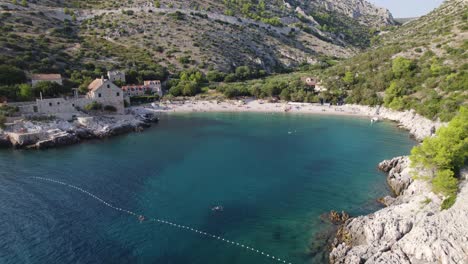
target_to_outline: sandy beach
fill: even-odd
[[[163,102],[155,104],[151,107],[153,111],[164,113],[180,113],[203,112],[253,112],[276,113],[289,113],[310,114],[333,115],[339,115],[363,117],[367,117],[371,118],[375,116],[377,109],[371,107],[355,105],[331,106],[327,104],[323,105],[310,103],[301,103],[283,102],[273,103],[260,100],[228,100],[224,101],[199,101]]]

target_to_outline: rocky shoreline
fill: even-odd
[[[146,128],[150,127],[159,120],[154,113],[145,112],[141,111],[133,111],[127,115],[84,116],[78,117],[72,121],[68,121],[61,119],[45,120],[41,121],[23,120],[18,120],[13,123],[8,125],[0,134],[0,147],[6,148],[29,149],[44,149],[70,145],[76,144],[86,140],[107,138],[135,131],[141,131]]]
[[[438,120],[434,121],[428,119],[418,114],[414,110],[398,111],[393,110],[383,107],[375,107],[356,105],[351,106],[359,111],[359,112],[368,116],[372,116],[393,121],[398,123],[398,127],[408,130],[409,132],[416,140],[421,141],[425,138],[433,135],[437,129],[448,124]]]
[[[330,263],[351,264],[357,263],[375,264],[379,263],[412,264],[432,263],[453,264],[468,263],[468,188],[468,169],[462,170],[460,189],[455,205],[447,210],[441,211],[442,198],[432,192],[430,184],[426,181],[413,178],[414,172],[410,165],[409,157],[403,156],[381,162],[377,167],[388,174],[387,181],[395,196],[387,196],[379,199],[386,207],[374,213],[350,219],[340,226],[335,236],[329,256]],[[363,106],[353,106],[363,113],[370,114],[399,123],[399,127],[409,130],[410,134],[420,141],[434,134],[435,130],[446,124],[429,120],[411,111],[399,112],[387,109]]]
[[[388,173],[387,181],[397,196],[395,197],[388,196],[381,199],[387,207],[369,215],[361,216],[347,220],[337,231],[329,258],[331,263],[409,263],[435,263],[452,264],[468,263],[468,197],[468,170],[462,170],[460,192],[454,206],[447,210],[441,211],[440,206],[443,200],[431,191],[430,185],[425,180],[412,180],[413,171],[408,157],[398,157],[379,163],[379,168]]]

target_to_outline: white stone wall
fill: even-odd
[[[67,100],[63,98],[54,98],[50,99],[37,99],[36,102],[38,113],[43,114],[69,113],[76,112],[74,100]]]

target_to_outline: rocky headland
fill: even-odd
[[[332,250],[329,256],[330,263],[350,264],[367,263],[423,264],[430,263],[455,264],[468,263],[468,188],[468,168],[462,169],[460,177],[460,190],[455,204],[447,210],[440,210],[443,198],[433,192],[430,183],[421,178],[415,177],[416,174],[424,175],[423,171],[416,171],[412,168],[409,157],[403,156],[381,162],[377,167],[388,174],[387,181],[395,196],[388,196],[378,199],[387,207],[374,213],[349,219],[340,226],[332,243]],[[407,129],[417,140],[422,140],[426,137],[432,136],[437,129],[446,124],[436,121],[431,121],[417,114],[413,111],[398,112],[383,108],[357,106],[363,112],[372,113],[376,116],[398,122],[400,127]]]
[[[379,169],[389,172],[387,179],[389,184],[398,196],[394,197],[387,196],[383,199],[387,207],[369,215],[356,217],[346,221],[340,228],[333,243],[333,248],[329,258],[331,263],[432,263],[455,264],[468,263],[468,227],[467,223],[468,215],[468,170],[462,170],[460,190],[455,205],[449,209],[441,211],[440,206],[443,200],[431,191],[429,183],[423,180],[413,180],[413,172],[408,157],[399,157],[379,163]]]
[[[3,131],[0,131],[0,147],[9,147],[27,149],[44,149],[75,144],[85,140],[105,138],[136,131],[140,131],[151,126],[154,123],[158,122],[157,116],[152,113],[145,112],[140,109],[136,109],[128,113],[128,115],[113,115],[83,116],[77,117],[73,120],[66,120],[58,118],[45,119],[41,120],[27,119],[21,119],[9,124]]]

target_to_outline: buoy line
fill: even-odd
[[[148,221],[167,225],[176,228],[196,233],[200,235],[220,241],[249,251],[258,254],[276,261],[282,263],[292,264],[292,263],[268,253],[246,245],[241,243],[236,242],[222,237],[199,230],[188,226],[182,225],[168,221],[163,219],[153,218],[142,218],[146,221]],[[81,188],[58,180],[40,177],[30,177],[33,179],[48,182],[59,184],[76,190],[89,196],[110,208],[139,218],[141,221],[142,214],[138,214],[134,212],[115,206],[109,203],[97,196]]]

